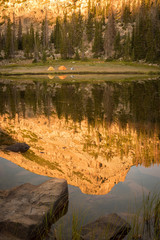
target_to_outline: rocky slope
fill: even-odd
[[[44,19],[47,10],[48,14],[49,21],[53,21],[57,15],[61,15],[66,9],[70,12],[73,10],[74,6],[73,1],[69,1],[59,0],[58,1],[46,0],[41,1],[39,0],[24,0],[18,1],[14,0],[10,0],[5,2],[3,1],[0,7],[1,17],[1,22],[4,16],[6,16],[12,15],[14,13],[16,17],[28,18],[32,18],[38,21]],[[77,8],[83,9],[84,12],[85,10],[87,5],[87,1],[79,0],[77,4]]]
[[[14,0],[4,1],[0,0],[0,12],[1,22],[5,16],[8,16],[13,14],[14,13],[16,17],[30,18],[34,19],[38,21],[43,20],[47,10],[48,16],[50,21],[53,21],[57,15],[61,16],[64,12],[70,13],[74,11],[74,10],[78,11],[81,10],[81,12],[85,15],[87,15],[89,2],[91,7],[94,5],[98,9],[104,7],[104,8],[111,2],[110,0],[106,1],[92,0],[88,1],[82,0],[69,0],[71,1],[63,0],[42,0],[44,1],[38,0]],[[113,7],[117,8],[121,8],[123,5],[123,1],[119,0],[113,0],[112,3]],[[131,3],[134,1],[130,1]]]
[[[118,150],[113,145],[112,153],[108,151],[104,154],[105,148],[100,147],[99,134],[95,128],[91,129],[89,133],[87,121],[83,121],[80,127],[72,121],[68,121],[68,123],[63,119],[59,120],[56,116],[48,119],[43,116],[37,118],[27,119],[22,119],[17,116],[15,120],[10,120],[6,114],[2,118],[0,116],[1,128],[11,134],[13,138],[20,142],[25,142],[31,146],[30,150],[24,154],[0,151],[1,156],[35,173],[49,176],[67,179],[68,183],[79,187],[82,192],[89,194],[105,194],[112,190],[114,185],[121,181],[124,181],[126,176],[132,165],[132,156],[124,157],[115,152]],[[120,130],[114,125],[110,131],[114,134]],[[103,132],[103,129],[98,129],[102,136]],[[107,152],[109,157],[104,157]],[[94,147],[94,151],[91,147],[92,144]],[[89,143],[89,138],[93,140]],[[111,153],[114,156],[110,156]]]

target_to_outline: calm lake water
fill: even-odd
[[[134,209],[136,200],[136,208],[140,207],[142,200],[144,194],[160,192],[160,79],[155,79],[128,81],[106,81],[94,83],[92,82],[80,82],[76,83],[76,78],[71,82],[62,83],[36,79],[24,82],[20,78],[18,81],[10,80],[0,80],[0,122],[1,130],[7,132],[10,137],[16,137],[21,141],[23,140],[30,144],[32,152],[35,153],[33,161],[30,156],[25,156],[27,160],[31,161],[35,164],[39,164],[39,169],[31,172],[21,168],[21,158],[20,154],[14,159],[18,158],[20,167],[9,161],[11,157],[0,158],[0,189],[6,189],[27,182],[34,184],[39,184],[45,181],[51,177],[61,177],[66,178],[69,184],[69,206],[68,213],[57,222],[57,228],[61,225],[64,230],[67,239],[71,230],[68,226],[71,226],[72,218],[75,214],[86,223],[106,214],[116,212],[125,217],[129,211],[130,214]],[[53,164],[49,163],[52,155],[52,162],[56,161],[57,170],[53,169]],[[52,143],[59,145],[53,150]],[[46,165],[47,171],[43,172]],[[29,123],[33,123],[32,128]],[[56,172],[49,171],[50,169]],[[36,129],[36,122],[38,126]]]

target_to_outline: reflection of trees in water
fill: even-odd
[[[96,159],[102,159],[99,163],[103,168],[105,161],[111,161],[116,158],[120,159],[122,163],[125,162],[125,159],[132,159],[133,164],[136,165],[141,164],[145,166],[149,166],[156,163],[158,164],[160,160],[159,155],[160,157],[160,149],[159,138],[156,130],[150,137],[147,133],[139,133],[127,125],[125,129],[120,128],[117,124],[113,124],[106,129],[99,126],[99,129],[91,128],[89,134],[84,136],[83,150],[87,152]]]
[[[75,122],[80,122],[84,119],[88,119],[88,124],[94,126],[98,124],[110,124],[116,121],[123,129],[128,124],[139,132],[140,131],[152,130],[155,125],[159,128],[160,120],[160,81],[150,81],[126,83],[111,82],[99,84],[81,84],[79,83],[49,84],[45,80],[43,83],[39,82],[36,82],[28,84],[8,84],[0,83],[0,113],[3,114],[7,111],[13,119],[16,113],[25,117],[31,116],[37,114],[43,114],[48,117],[54,113],[60,118],[65,116],[66,120],[71,119]]]
[[[7,113],[14,119],[16,114],[20,117],[32,117],[36,115],[45,115],[48,119],[55,114],[60,118],[65,118],[67,122],[71,119],[75,123],[79,124],[86,119],[89,129],[88,134],[84,138],[84,151],[86,151],[97,159],[99,156],[108,161],[115,157],[120,157],[122,161],[124,157],[132,157],[134,165],[143,164],[148,167],[151,163],[158,163],[160,152],[159,140],[160,136],[160,85],[159,81],[151,81],[126,83],[108,82],[99,84],[73,83],[56,84],[58,83],[47,84],[47,81],[42,82],[24,83],[19,84],[17,83],[0,84],[0,115]],[[99,164],[103,166],[103,161]]]

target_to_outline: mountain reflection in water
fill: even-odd
[[[0,155],[25,168],[38,174],[46,175],[52,177],[58,177],[67,179],[68,183],[79,187],[83,193],[100,195],[108,193],[113,187],[117,183],[124,180],[131,166],[140,164],[147,167],[153,164],[159,164],[160,144],[159,146],[160,134],[160,82],[157,80],[150,80],[146,81],[122,82],[105,82],[100,84],[78,83],[47,83],[46,81],[40,82],[36,81],[27,83],[22,83],[14,81],[0,81],[0,117],[1,131],[4,131],[17,141],[21,142],[25,142],[31,146],[31,150],[23,154],[11,153],[7,154],[0,150]]]

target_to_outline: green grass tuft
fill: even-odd
[[[59,164],[55,162],[50,162],[39,156],[35,154],[32,150],[28,150],[28,151],[22,154],[25,158],[38,164],[41,166],[45,167],[46,165],[49,169],[53,170],[57,170],[62,173],[64,172],[60,169],[60,168]]]

